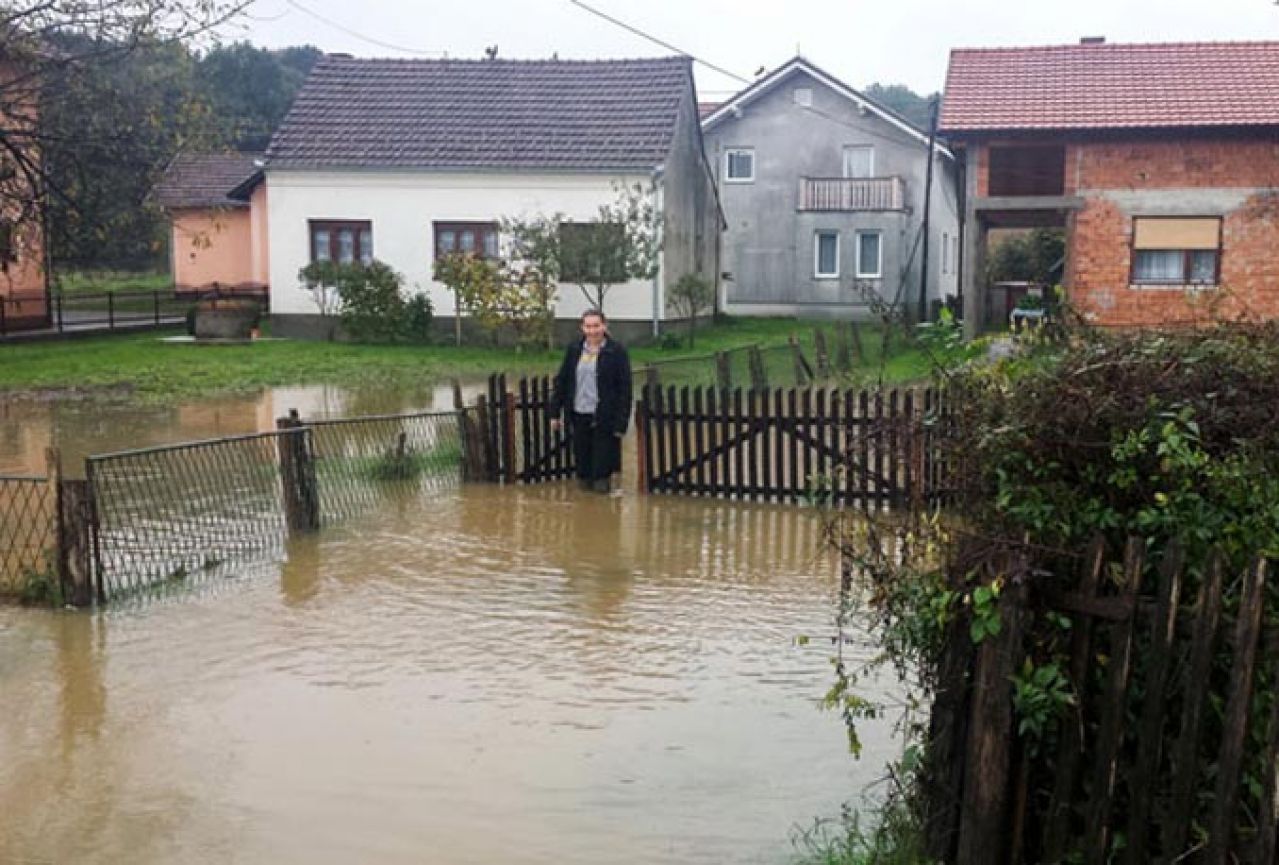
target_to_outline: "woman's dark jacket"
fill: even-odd
[[[598,404],[596,410],[596,424],[603,432],[621,435],[626,432],[632,407],[632,386],[630,362],[624,345],[607,336],[596,365]],[[554,390],[549,410],[551,416],[572,419],[576,382],[576,369],[583,350],[584,337],[569,344],[562,363],[555,377]]]

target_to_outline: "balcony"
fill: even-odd
[[[847,212],[866,211],[900,211],[905,209],[904,182],[899,176],[878,178],[801,178],[799,182],[799,211]]]

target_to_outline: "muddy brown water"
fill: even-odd
[[[387,502],[378,511],[289,544],[280,559],[246,564],[239,577],[194,584],[189,590],[92,614],[0,608],[0,861],[6,863],[663,863],[790,862],[790,832],[867,791],[897,748],[888,720],[863,727],[863,759],[848,757],[841,720],[816,705],[831,683],[838,580],[814,513],[804,509],[622,494],[606,498],[558,484],[526,489],[474,485]],[[70,434],[64,414],[59,431],[65,448],[93,452],[114,435],[105,429],[87,445]],[[153,437],[179,441],[194,425],[163,429],[153,418],[138,421]],[[273,403],[253,416],[274,417],[283,403]]]

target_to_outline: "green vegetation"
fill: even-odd
[[[791,840],[798,853],[794,865],[932,865],[925,853],[922,833],[917,819],[899,798],[884,805],[868,809],[878,814],[877,823],[873,827],[867,826],[856,811],[846,808],[839,818],[815,821],[813,825],[794,832]]]
[[[370,345],[286,340],[215,346],[162,343],[152,334],[8,345],[2,349],[6,362],[0,366],[0,391],[60,389],[128,395],[147,402],[164,402],[214,394],[247,393],[271,386],[325,383],[346,386],[414,386],[455,377],[474,377],[494,372],[541,374],[553,371],[560,358],[560,351],[521,350],[481,347]],[[677,366],[704,374],[714,366],[706,353],[753,344],[783,345],[790,334],[799,333],[811,360],[812,323],[787,319],[735,319],[705,328],[699,336],[698,354],[639,345],[631,353],[636,367],[652,361],[681,361]],[[884,380],[901,382],[927,376],[932,366],[924,351],[895,338],[884,368]],[[864,366],[877,374],[882,341],[877,331],[863,327]],[[788,351],[768,352],[777,367],[778,382],[788,381],[792,366]]]
[[[67,294],[80,293],[93,293],[113,291],[164,291],[172,288],[172,279],[168,273],[152,271],[80,270],[57,274],[54,288]]]
[[[1234,579],[1255,556],[1279,554],[1279,430],[1272,418],[1279,401],[1279,325],[1263,325],[1233,324],[1189,331],[1112,333],[1072,331],[1053,341],[1028,342],[1028,351],[998,362],[949,371],[954,419],[942,432],[943,462],[958,469],[947,479],[953,501],[944,511],[893,515],[891,521],[870,513],[855,521],[833,514],[830,535],[859,581],[845,599],[842,614],[870,622],[883,654],[869,666],[888,663],[914,689],[908,705],[948,705],[945,684],[956,680],[956,661],[1005,631],[1002,597],[1012,590],[1073,589],[1081,571],[1080,555],[1094,537],[1104,539],[1111,562],[1134,535],[1144,540],[1143,595],[1153,596],[1160,568],[1178,546],[1186,562],[1180,597],[1194,599],[1205,581],[1210,550],[1221,551],[1229,580],[1222,599],[1225,615],[1234,615],[1243,599]],[[1066,728],[1079,720],[1084,695],[1100,689],[1106,654],[1081,682],[1067,675],[1073,619],[1049,609],[1027,607],[1018,631],[1027,659],[1008,681],[1019,746],[1030,761],[1028,802],[1047,802]],[[1265,764],[1264,723],[1248,726],[1240,800],[1246,812],[1258,811],[1263,786],[1273,767]],[[827,703],[839,708],[849,726],[884,710],[856,693],[870,668],[845,668],[841,660]],[[1222,726],[1220,709],[1208,715],[1195,763],[1206,779],[1214,776]],[[1231,652],[1222,648],[1203,687],[1219,702],[1232,664]],[[1274,699],[1273,686],[1252,695],[1251,717],[1266,718]],[[913,813],[945,799],[946,791],[931,789],[907,799]],[[1279,619],[1279,589],[1268,584],[1262,614],[1268,623]],[[917,722],[906,724],[907,737],[927,748],[926,727]],[[1125,825],[1127,801],[1116,799],[1113,825]],[[1202,838],[1208,828],[1196,818],[1190,834]],[[1139,686],[1129,693],[1130,709],[1144,696]],[[1173,688],[1170,707],[1188,698]],[[1147,663],[1139,644],[1134,668]],[[820,861],[861,862],[854,856]]]

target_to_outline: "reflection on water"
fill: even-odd
[[[130,400],[72,399],[0,399],[0,474],[45,474],[45,447],[60,446],[68,475],[81,476],[85,455],[275,429],[275,420],[296,407],[303,418],[328,418],[432,410],[449,410],[454,406],[450,385],[426,384],[419,388],[350,388],[322,385],[270,388],[254,396],[202,399],[164,406],[146,406]]]
[[[210,590],[93,615],[0,610],[0,862],[615,863],[783,862],[791,825],[834,811],[875,777],[893,748],[887,727],[864,729],[867,752],[859,764],[846,755],[841,720],[814,707],[831,680],[829,642],[797,643],[796,636],[831,634],[838,585],[813,514],[802,510],[632,496],[598,497],[559,486],[516,490],[479,485],[445,492],[437,500],[396,499],[371,516],[290,545],[285,562]]]

